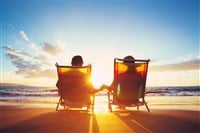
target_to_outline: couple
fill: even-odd
[[[88,84],[90,84],[89,86],[91,87],[87,87],[85,91],[89,92],[90,93],[95,93],[103,90],[104,89],[108,89],[106,90],[111,91],[115,89],[116,89],[115,81],[113,80],[112,84],[110,86],[108,85],[104,85],[104,84],[98,89],[94,89],[94,88],[91,82]],[[121,76],[118,76],[122,79],[121,81],[120,85],[124,87],[121,88],[127,88],[126,86],[127,86],[131,83],[125,82],[124,81],[126,80],[122,80],[125,79],[130,78],[134,78],[141,79],[141,75],[139,73],[134,75],[137,77],[132,77],[132,75],[129,76],[126,72],[123,73],[119,75]],[[79,67],[83,66],[83,58],[79,55],[77,55],[73,57],[71,63],[72,66],[75,66]],[[127,63],[132,63],[133,65],[135,59],[131,56],[130,55],[125,57],[124,56],[124,61],[122,62]],[[60,89],[64,88],[62,83],[66,81],[62,81],[58,80],[56,85],[58,89],[59,95],[60,93]],[[79,75],[81,78],[81,75],[85,76],[81,73],[83,72],[78,71],[80,72],[76,72],[76,75]],[[79,82],[79,79],[75,79],[74,83],[77,84],[75,83]],[[138,72],[135,70],[131,70],[136,73]],[[128,67],[127,71],[128,73],[129,69]],[[133,84],[132,82],[131,85]],[[129,88],[131,87],[127,87]],[[81,90],[80,91],[81,93]]]

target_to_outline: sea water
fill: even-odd
[[[171,106],[183,108],[189,109],[200,110],[200,86],[178,86],[174,87],[147,87],[146,89],[145,98],[148,103],[151,109],[151,107],[167,107],[167,106],[171,107]],[[21,103],[52,104],[57,104],[59,97],[56,87],[37,87],[17,86],[0,86],[0,103],[4,105],[6,103]],[[107,93],[105,92],[101,92],[97,94],[96,93],[95,99],[97,99],[96,102],[102,103],[106,103],[108,102]]]

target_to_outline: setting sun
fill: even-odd
[[[96,89],[98,88],[103,84],[107,84],[107,85],[111,84],[113,77],[113,72],[111,71],[105,71],[107,70],[101,71],[97,70],[93,70],[92,73],[91,80],[93,84]]]

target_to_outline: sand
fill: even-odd
[[[5,105],[0,105],[0,133],[9,133],[18,132],[23,133],[50,132],[56,132],[60,133],[64,132],[97,133],[130,133],[134,132],[145,133],[200,133],[200,111],[191,110],[157,109],[151,109],[151,112],[147,112],[145,109],[137,111],[136,109],[123,111],[116,109],[111,113],[106,110],[96,110],[94,113],[78,109],[76,110],[63,110],[61,107],[59,111],[55,111],[55,107],[28,106],[20,105],[11,105],[7,106]]]

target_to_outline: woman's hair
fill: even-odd
[[[133,57],[129,55],[129,56],[124,57],[124,63],[135,63],[135,61],[134,57]]]
[[[79,55],[77,55],[73,57],[71,63],[72,66],[82,66],[83,64],[83,60],[81,56]]]

